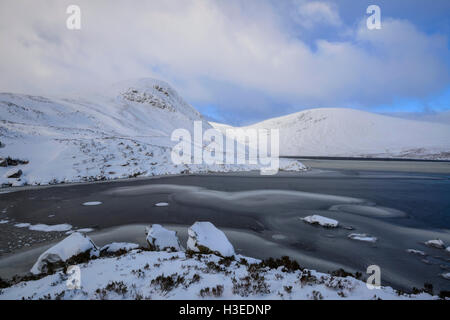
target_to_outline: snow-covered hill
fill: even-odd
[[[247,166],[219,165],[214,166],[196,165],[174,165],[171,160],[171,148],[175,143],[170,140],[172,130],[182,127],[192,132],[194,121],[202,121],[204,130],[211,127],[194,108],[185,102],[167,83],[152,79],[141,79],[123,82],[89,93],[85,93],[72,97],[47,97],[5,93],[0,93],[0,185],[45,184],[78,181],[87,181],[191,172],[249,170]]]
[[[303,111],[282,117],[267,120],[245,128],[272,129],[280,129],[280,155],[285,156],[343,156],[366,157],[391,157],[427,159],[450,159],[450,124],[435,123],[409,120],[350,109],[326,108]],[[211,123],[219,130],[223,130],[227,128],[213,123]]]

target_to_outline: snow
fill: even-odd
[[[14,226],[20,228],[27,228],[31,226],[31,224],[29,223],[17,223],[19,224],[15,224]]]
[[[449,273],[444,273],[440,275],[445,279],[450,280],[450,271]]]
[[[133,250],[118,257],[100,258],[79,265],[81,278],[81,289],[68,290],[66,283],[68,277],[62,270],[35,281],[22,282],[0,291],[0,300],[25,299],[41,299],[45,297],[52,299],[90,300],[95,299],[152,299],[177,300],[226,299],[241,300],[246,299],[255,300],[282,299],[295,300],[299,299],[366,300],[374,299],[395,300],[429,300],[438,298],[425,293],[414,295],[399,294],[389,286],[374,290],[369,290],[364,282],[351,277],[341,278],[310,270],[283,271],[282,268],[274,269],[262,267],[252,271],[239,261],[244,258],[250,263],[258,263],[260,261],[240,256],[238,260],[232,261],[228,267],[219,263],[220,258],[214,255],[201,255],[191,258],[181,251],[175,253]],[[215,296],[209,289],[209,293],[204,289],[221,287],[220,293]],[[164,286],[163,277],[174,280],[171,284]]]
[[[155,206],[158,207],[165,207],[170,205],[166,202],[158,202],[160,203],[156,203]]]
[[[171,140],[171,134],[176,129],[184,128],[192,134],[194,129],[194,121],[200,121],[204,130],[213,128],[195,109],[184,101],[167,83],[152,79],[139,79],[124,82],[90,92],[72,96],[60,96],[46,97],[7,93],[0,93],[0,108],[1,112],[0,129],[3,143],[2,156],[29,162],[12,168],[23,171],[21,178],[5,178],[6,171],[13,169],[0,167],[0,185],[7,186],[42,185],[70,182],[85,182],[137,177],[148,177],[160,175],[194,173],[247,171],[261,169],[256,165],[244,165],[222,164],[213,165],[201,164],[175,165],[171,160],[171,150],[177,142]],[[206,146],[193,144],[193,148],[202,150]],[[294,164],[295,170],[306,170],[299,164]]]
[[[0,224],[5,224],[9,222],[9,220],[3,219],[4,220],[0,220]]]
[[[103,203],[99,201],[92,201],[90,202],[86,202],[82,204],[85,206],[95,206],[100,205]]]
[[[280,129],[280,156],[325,156],[358,157],[388,157],[430,159],[450,159],[450,123],[435,123],[403,119],[346,108],[321,108],[308,110],[281,117],[271,119],[243,128],[268,129]],[[225,131],[229,126],[211,123],[218,130]]]
[[[436,248],[440,249],[444,249],[445,247],[444,243],[443,241],[439,239],[434,239],[436,240],[430,240],[425,242],[425,245]]]
[[[235,252],[233,247],[223,232],[215,227],[212,223],[208,222],[195,222],[188,230],[188,234],[189,236],[187,244],[187,248],[195,252],[200,252],[209,251],[220,255],[226,257],[234,256]]]
[[[241,299],[384,299],[400,300],[413,299],[421,300],[438,298],[425,293],[410,295],[400,293],[389,287],[370,290],[365,283],[350,276],[343,278],[310,270],[292,267],[287,269],[281,265],[277,268],[270,268],[259,260],[237,255],[225,264],[220,256],[212,254],[195,254],[182,252],[150,251],[139,249],[136,243],[112,243],[102,247],[101,252],[116,253],[114,257],[100,254],[93,242],[86,236],[79,233],[74,233],[42,254],[31,271],[35,274],[46,271],[45,265],[50,262],[66,261],[72,257],[81,253],[91,251],[91,260],[78,264],[80,278],[79,287],[75,289],[66,287],[70,279],[62,268],[37,280],[24,281],[0,290],[0,300],[25,299],[109,299]],[[231,246],[224,235],[210,223],[196,222],[189,230],[189,236],[205,238],[210,242],[216,241],[225,250]],[[146,232],[163,235],[163,240],[169,231],[158,225],[154,225]]]
[[[146,240],[152,250],[159,251],[169,250],[178,251],[182,251],[182,246],[181,246],[176,232],[166,229],[158,224],[154,224],[146,230],[147,235]]]
[[[424,252],[420,250],[412,249],[407,249],[407,252],[413,254],[419,255],[421,256],[425,256],[428,255]]]
[[[72,234],[63,240],[40,255],[38,259],[30,271],[34,274],[39,274],[47,271],[47,264],[50,263],[62,262],[66,261],[72,257],[77,255],[88,251],[97,250],[97,249],[93,242],[85,235],[77,232]]]
[[[446,252],[450,253],[450,246],[446,248]]]
[[[48,232],[63,232],[72,229],[72,226],[69,224],[62,224],[52,225],[40,224],[32,225],[29,223],[18,223],[13,226],[20,228],[28,228],[28,229],[33,231]]]
[[[48,232],[63,232],[72,229],[72,226],[68,224],[49,225],[43,224],[35,224],[37,225],[33,225],[29,226],[29,230],[35,231]]]
[[[71,234],[75,232],[86,233],[88,233],[94,231],[94,229],[92,228],[80,228],[82,229],[71,230],[66,232],[66,234]]]
[[[337,220],[332,219],[318,215],[311,215],[313,216],[309,216],[302,218],[302,220],[308,223],[313,224],[318,224],[324,227],[333,228],[334,228],[338,227],[339,223]]]
[[[124,251],[130,251],[139,247],[139,245],[134,243],[116,242],[112,243],[111,243],[104,246],[100,249],[100,252],[104,252],[113,253],[123,250]]]
[[[370,236],[366,234],[361,234],[353,233],[347,236],[350,238],[350,239],[359,241],[375,243],[378,239],[375,237]]]

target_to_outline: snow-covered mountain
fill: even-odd
[[[427,159],[450,159],[450,124],[435,123],[409,120],[350,109],[330,108],[323,108],[304,111],[281,117],[267,120],[244,128],[272,129],[280,129],[280,155],[285,156],[343,156],[366,157],[391,157]],[[228,127],[212,123],[218,130],[224,130]]]
[[[220,165],[209,166],[203,165],[174,165],[171,160],[171,148],[175,143],[170,140],[173,129],[182,128],[193,131],[194,121],[201,121],[204,129],[211,127],[194,108],[185,102],[167,83],[150,78],[123,82],[93,92],[80,94],[75,97],[47,97],[5,93],[0,93],[0,185],[46,184],[77,181],[87,181],[190,172],[249,170],[246,166]]]

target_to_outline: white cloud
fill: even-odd
[[[298,23],[302,26],[306,28],[313,28],[314,26],[321,25],[340,26],[342,23],[341,19],[339,15],[337,7],[333,4],[321,1],[313,1],[297,0],[297,12],[296,19]]]
[[[70,1],[27,1],[7,0],[0,3],[0,91],[41,92],[45,93],[87,88],[96,84],[136,77],[151,76],[162,78],[172,83],[192,102],[211,103],[223,108],[220,90],[216,87],[221,83],[241,89],[235,100],[227,89],[227,109],[238,112],[242,106],[240,98],[246,90],[255,94],[262,92],[273,100],[305,106],[341,106],[351,103],[367,104],[386,103],[400,96],[422,97],[438,90],[448,83],[449,72],[441,53],[448,51],[445,38],[423,34],[407,21],[383,20],[383,30],[369,31],[362,22],[350,40],[338,42],[319,40],[314,50],[286,30],[281,17],[276,14],[269,2],[243,2],[235,1],[219,2],[194,0],[133,2],[125,1],[77,1],[82,11],[82,31],[70,31],[65,28],[66,8]],[[341,20],[319,5],[310,11],[336,24]],[[258,98],[253,106],[247,98],[248,110],[259,111]],[[214,90],[208,83],[214,83]]]

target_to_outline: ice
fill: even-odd
[[[30,271],[34,274],[39,274],[47,271],[47,265],[50,263],[64,262],[73,257],[79,254],[89,251],[97,251],[96,245],[92,242],[90,238],[83,234],[75,232],[40,255],[38,259]]]
[[[443,241],[439,239],[434,239],[436,240],[430,240],[425,242],[425,245],[436,248],[440,249],[444,249],[445,247],[444,243]]]
[[[151,250],[158,251],[170,250],[175,251],[182,251],[183,249],[180,243],[176,232],[171,230],[166,229],[158,224],[154,224],[146,230],[147,235],[146,240],[149,245]]]
[[[309,216],[302,218],[302,220],[308,223],[313,224],[317,224],[323,226],[323,227],[334,228],[338,227],[339,223],[337,220],[332,219],[318,215],[311,215],[313,216]]]
[[[378,240],[376,237],[370,236],[366,234],[359,234],[353,233],[347,236],[350,238],[350,239],[360,241],[374,243]]]
[[[188,234],[189,236],[187,244],[188,249],[197,252],[211,252],[217,254],[221,256],[226,257],[234,256],[235,252],[233,247],[223,232],[215,227],[212,223],[208,222],[195,222],[188,230]]]

